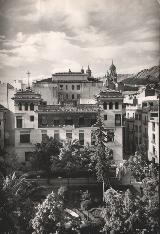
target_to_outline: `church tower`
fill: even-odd
[[[116,67],[113,63],[113,59],[112,62],[112,63],[109,69],[110,71],[110,79],[115,83],[117,83],[117,78]]]

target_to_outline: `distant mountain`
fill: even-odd
[[[124,84],[137,85],[145,85],[155,83],[159,83],[160,81],[160,66],[155,66],[149,69],[146,69],[142,70],[136,74],[135,75],[131,75],[130,77],[125,78],[122,80],[121,80]]]
[[[134,75],[132,74],[117,74],[117,78],[118,82],[120,82],[124,80],[132,77]]]

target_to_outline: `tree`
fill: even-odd
[[[64,199],[64,191],[61,186],[61,188],[57,191],[59,192],[53,192],[49,194],[42,204],[39,204],[36,208],[36,212],[35,216],[32,220],[32,226],[35,232],[33,232],[38,234],[51,233],[58,233],[62,234],[69,233],[76,233],[78,232],[73,231],[71,226],[74,226],[74,230],[78,224],[79,227],[79,220],[68,215],[68,214],[65,208]],[[70,232],[67,232],[67,228],[68,230]]]
[[[127,193],[122,192],[118,192],[111,188],[105,192],[105,198],[106,206],[103,211],[103,215],[105,222],[104,230],[107,231],[115,230],[119,233],[139,233],[139,231],[145,230],[152,234],[158,234],[159,226],[158,218],[159,210],[159,194],[158,190],[159,186],[159,171],[157,165],[152,163],[148,165],[137,153],[134,157],[129,160],[126,164],[131,171],[132,175],[136,178],[140,179],[142,183],[142,190],[140,195],[133,194],[129,191],[125,192]]]
[[[95,168],[98,182],[103,182],[103,195],[104,193],[105,179],[107,178],[108,181],[109,177],[109,168],[111,164],[111,161],[110,154],[112,151],[106,146],[108,137],[107,132],[104,126],[103,121],[101,115],[101,111],[99,106],[98,110],[97,121],[95,125],[96,128],[94,132],[96,137],[95,148],[94,146],[95,151],[94,154]],[[109,181],[108,182],[109,184]]]
[[[33,182],[28,182],[23,175],[19,178],[16,177],[15,173],[13,173],[13,174],[3,178],[3,181],[1,181],[0,194],[1,192],[0,207],[0,219],[1,233],[17,233],[18,231],[17,227],[21,227],[21,231],[24,230],[28,233],[29,227],[29,220],[32,218],[33,210],[31,207],[33,208],[33,204],[31,205],[29,210],[28,204],[32,202],[30,198],[34,193],[36,191],[41,191],[42,188],[41,188]]]
[[[51,166],[53,166],[51,160],[51,159],[56,161],[58,160],[58,156],[60,152],[60,148],[62,147],[62,143],[61,143],[55,139],[54,139],[51,137],[47,139],[47,141],[36,144],[36,147],[34,152],[33,153],[32,164],[32,168],[36,170],[43,170],[47,172],[49,174],[51,171]]]

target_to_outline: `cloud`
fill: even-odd
[[[132,1],[128,0],[100,0],[102,1],[94,0],[90,1],[84,0],[79,1],[71,0],[65,0],[61,1],[57,0],[17,0],[11,1],[1,1],[2,6],[0,12],[1,27],[0,36],[1,49],[0,50],[0,70],[8,80],[11,75],[10,69],[13,74],[17,74],[17,70],[21,74],[26,72],[26,70],[31,70],[33,76],[48,76],[53,72],[68,70],[69,67],[72,70],[80,70],[81,66],[87,66],[89,63],[93,70],[93,74],[100,76],[104,74],[109,66],[113,57],[119,72],[136,72],[141,66],[143,68],[157,64],[159,59],[158,53],[159,49],[159,10],[157,6],[157,1],[143,0],[136,0]],[[8,77],[4,72],[6,68],[8,72]]]

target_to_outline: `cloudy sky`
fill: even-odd
[[[73,71],[79,71],[83,65],[84,69],[89,64],[94,76],[103,76],[106,72],[113,58],[118,73],[135,73],[142,69],[151,67],[159,63],[159,57],[160,21],[159,17],[160,13],[160,6],[157,0],[60,0],[0,0],[0,80],[11,82],[16,79],[22,79],[26,77],[26,72],[30,70],[32,79],[38,79],[51,76],[52,73],[60,71],[68,71],[69,67]]]

